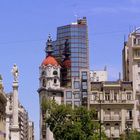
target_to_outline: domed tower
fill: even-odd
[[[45,104],[48,100],[49,99],[55,100],[58,104],[61,104],[63,100],[62,101],[63,94],[63,90],[64,89],[60,88],[60,66],[56,60],[53,56],[52,53],[53,53],[52,40],[50,34],[49,36],[46,45],[45,49],[46,55],[46,57],[41,64],[41,65],[39,68],[40,73],[39,82],[40,83],[38,91],[39,95],[40,105],[40,140],[53,140],[53,135],[51,131],[46,126],[46,110],[43,109],[43,104]]]
[[[50,35],[49,36],[48,41],[47,41],[45,50],[46,54],[47,54],[45,59],[43,61],[40,67],[40,87],[42,87],[48,89],[55,89],[60,88],[60,66],[54,57],[52,56],[53,50],[51,42],[52,42]]]

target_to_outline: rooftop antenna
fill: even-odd
[[[104,71],[107,71],[107,66],[105,64]]]
[[[129,25],[129,33],[131,33],[131,25]]]
[[[121,81],[121,72],[119,72],[119,81]]]

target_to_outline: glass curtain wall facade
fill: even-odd
[[[73,23],[69,25],[63,26],[57,28],[57,39],[55,42],[54,52],[54,56],[57,58],[58,62],[62,63],[65,57],[63,54],[65,46],[65,41],[68,40],[69,44],[69,48],[71,53],[70,58],[71,64],[71,68],[69,76],[71,80],[70,81],[72,82],[72,78],[79,78],[80,76],[80,69],[89,69],[89,62],[88,45],[88,33],[87,22],[85,17],[82,18],[84,19],[78,19],[76,23]],[[71,87],[71,83],[70,84],[69,82],[68,87]]]

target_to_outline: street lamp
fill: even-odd
[[[101,128],[101,124],[102,126],[101,121],[101,112],[102,102],[100,98],[100,94],[99,96],[92,94],[91,95],[93,95],[95,97],[95,101],[97,98],[99,102],[99,111],[100,115],[98,116],[100,116],[99,121],[100,127],[99,128],[99,132],[100,136],[99,134],[99,140],[101,140],[101,136],[102,138],[101,133],[102,133]],[[88,100],[88,109],[90,105],[90,97]],[[87,94],[89,95],[91,94]]]
[[[126,130],[125,128],[127,138],[129,139],[129,130],[130,132],[129,124],[130,123],[126,122]]]

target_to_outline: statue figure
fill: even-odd
[[[12,72],[12,73],[14,77],[14,81],[17,81],[18,79],[19,73],[18,68],[16,64],[14,64],[14,65],[11,72]]]

